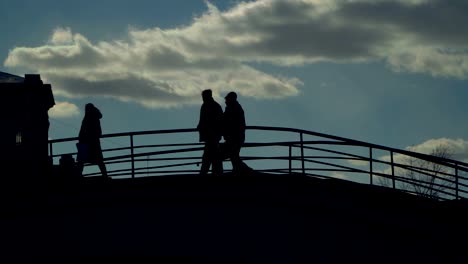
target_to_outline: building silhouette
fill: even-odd
[[[16,176],[18,175],[34,177],[38,174],[43,175],[50,169],[52,163],[48,155],[48,132],[49,126],[48,111],[55,103],[52,91],[50,84],[44,84],[39,74],[25,74],[25,78],[6,73],[0,72],[0,93],[3,100],[0,104],[0,112],[2,123],[0,131],[0,158],[3,171],[9,171]]]

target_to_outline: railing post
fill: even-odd
[[[304,152],[303,138],[303,134],[301,131],[300,136],[301,152],[302,169],[302,173],[305,174],[305,169]]]
[[[369,152],[370,168],[370,185],[373,185],[373,160],[372,151],[372,147],[369,147]]]
[[[53,145],[50,141],[49,146],[49,156],[52,161],[52,165],[53,163]]]
[[[456,190],[455,188],[456,192],[456,200],[460,199],[459,198],[459,184],[458,169],[458,163],[456,163],[455,166],[455,176]]]
[[[394,158],[393,151],[391,151],[391,167],[392,177],[392,181],[393,189],[396,189],[395,179],[394,166]]]
[[[289,172],[290,176],[292,172],[292,146],[293,145],[289,144]]]
[[[133,136],[131,133],[130,137],[131,153],[131,158],[132,174],[132,179],[135,178],[135,174],[134,157],[134,147]]]

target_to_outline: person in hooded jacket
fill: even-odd
[[[85,107],[85,116],[84,116],[79,134],[79,141],[77,145],[78,149],[78,154],[77,161],[80,174],[81,176],[83,169],[84,163],[89,163],[98,165],[100,170],[103,177],[107,179],[108,178],[106,166],[105,166],[100,142],[100,138],[102,135],[102,131],[100,121],[102,117],[100,110],[91,103],[87,103]]]

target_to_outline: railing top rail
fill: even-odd
[[[190,128],[188,129],[177,129],[157,130],[137,131],[129,132],[111,133],[102,135],[101,138],[109,138],[114,137],[131,136],[141,135],[160,134],[169,134],[178,133],[191,132],[195,132],[198,130],[195,128]],[[78,140],[78,137],[68,137],[70,138],[65,138],[49,140],[49,143],[57,143],[61,142],[74,141]]]
[[[278,131],[298,133],[330,139],[342,142],[351,145],[372,148],[389,151],[394,153],[401,154],[439,163],[443,164],[450,167],[454,167],[454,164],[464,166],[468,168],[468,163],[463,162],[451,159],[443,158],[415,152],[380,145],[342,137],[306,130],[294,128],[279,127],[259,126],[247,126],[247,129],[253,130],[274,131]],[[100,138],[107,138],[129,136],[147,135],[156,134],[168,134],[181,133],[196,132],[197,128],[188,128],[184,129],[175,129],[157,130],[139,131],[105,134]],[[55,143],[73,141],[77,141],[79,137],[70,137],[66,138],[49,140],[49,143]]]
[[[295,132],[315,136],[342,141],[352,145],[372,148],[389,151],[396,153],[415,157],[431,161],[442,163],[452,163],[468,167],[468,163],[463,162],[451,159],[443,158],[425,154],[394,148],[375,144],[352,139],[331,135],[326,134],[317,132],[300,129],[290,128],[277,127],[255,126],[248,126],[247,128],[251,129],[260,130],[283,131]],[[444,164],[452,167],[452,164]]]

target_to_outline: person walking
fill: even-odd
[[[240,152],[241,148],[244,143],[245,139],[245,132],[246,126],[244,112],[242,107],[237,100],[237,94],[234,92],[229,92],[225,98],[226,107],[223,116],[223,134],[225,141],[225,146],[227,154],[231,161],[234,174],[239,174],[242,169],[244,164],[241,160],[240,156]]]
[[[222,107],[212,98],[212,90],[208,89],[201,92],[203,103],[200,110],[200,116],[197,128],[199,132],[199,142],[205,142],[204,151],[202,159],[202,163],[200,171],[200,175],[207,175],[211,165],[212,165],[212,171],[213,175],[222,175],[223,171],[222,164],[222,159],[220,153],[219,142],[222,136],[222,118],[223,114]]]
[[[79,141],[77,144],[78,151],[77,162],[80,175],[81,175],[83,171],[84,163],[89,163],[98,165],[102,175],[106,179],[108,179],[107,171],[106,167],[104,163],[102,151],[100,142],[100,138],[102,135],[102,131],[100,123],[100,120],[102,117],[101,111],[89,102],[85,107],[85,116],[84,116],[79,134]]]

